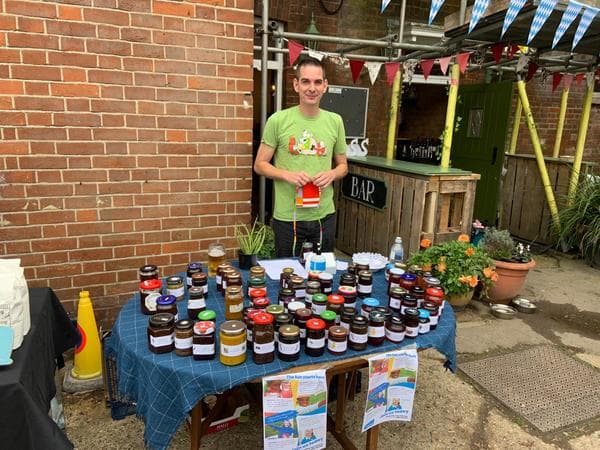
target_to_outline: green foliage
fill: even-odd
[[[559,239],[570,246],[578,248],[582,256],[590,262],[596,262],[600,261],[600,177],[596,176],[588,176],[581,181],[577,191],[571,204],[564,207],[560,213],[560,229],[558,232]]]
[[[257,254],[262,247],[267,233],[267,227],[263,224],[255,220],[251,228],[244,224],[235,225],[235,236],[238,242],[239,248],[242,253],[248,255]]]
[[[420,266],[425,270],[431,270],[434,275],[439,278],[446,294],[458,294],[467,292],[481,282],[485,287],[490,284],[495,277],[493,260],[486,254],[482,248],[473,246],[470,242],[454,241],[447,241],[430,247],[413,255],[409,260],[407,264]]]
[[[275,239],[273,230],[269,225],[264,225],[265,230],[266,230],[265,234],[265,238],[262,246],[258,253],[258,259],[273,259],[275,256]]]
[[[512,258],[512,254],[515,247],[515,243],[508,230],[499,230],[493,227],[486,230],[483,238],[479,245],[490,257],[496,260],[509,260]]]

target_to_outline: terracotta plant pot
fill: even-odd
[[[488,290],[488,298],[491,303],[495,303],[508,304],[512,299],[518,295],[524,283],[529,270],[535,267],[535,260],[531,259],[528,263],[518,263],[499,261],[495,261],[496,271],[498,275],[498,279]]]
[[[474,293],[474,288],[464,293],[455,293],[447,295],[446,299],[450,305],[456,308],[458,307],[459,309],[463,308],[470,302],[472,298]]]

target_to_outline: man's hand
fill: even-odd
[[[318,187],[322,189],[327,187],[335,180],[336,176],[335,170],[330,170],[318,173],[312,180],[314,184]]]
[[[298,172],[288,171],[286,179],[289,183],[297,187],[301,187],[308,183],[312,181],[312,179],[307,173],[302,171]]]

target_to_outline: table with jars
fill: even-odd
[[[451,306],[445,302],[439,281],[417,268],[389,265],[383,270],[371,272],[368,267],[350,264],[347,270],[332,274],[325,272],[310,272],[304,277],[294,273],[293,269],[284,267],[278,279],[271,280],[260,265],[243,272],[227,261],[217,267],[213,277],[201,263],[191,262],[177,274],[165,274],[152,264],[140,268],[139,291],[124,305],[105,344],[105,352],[117,361],[115,373],[119,395],[135,403],[137,415],[143,418],[145,425],[144,441],[152,448],[166,448],[179,427],[191,412],[192,448],[198,448],[202,432],[210,423],[210,417],[202,423],[200,400],[209,394],[226,392],[234,387],[269,375],[318,367],[327,369],[327,380],[338,374],[338,405],[336,416],[327,427],[342,444],[346,438],[343,428],[343,403],[356,380],[356,370],[367,366],[366,356],[414,345],[419,349],[434,348],[446,356],[445,366],[454,371],[456,367],[455,318]],[[369,433],[371,444],[376,437]]]

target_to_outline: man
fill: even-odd
[[[335,234],[335,208],[333,198],[333,181],[344,177],[347,172],[345,129],[340,115],[320,109],[320,101],[328,86],[322,62],[313,58],[306,58],[298,63],[293,81],[294,89],[299,94],[299,105],[275,113],[267,121],[254,166],[256,173],[274,180],[275,202],[272,224],[275,236],[276,257],[299,256],[303,242],[312,242],[315,249],[317,244],[325,251],[333,251]]]

